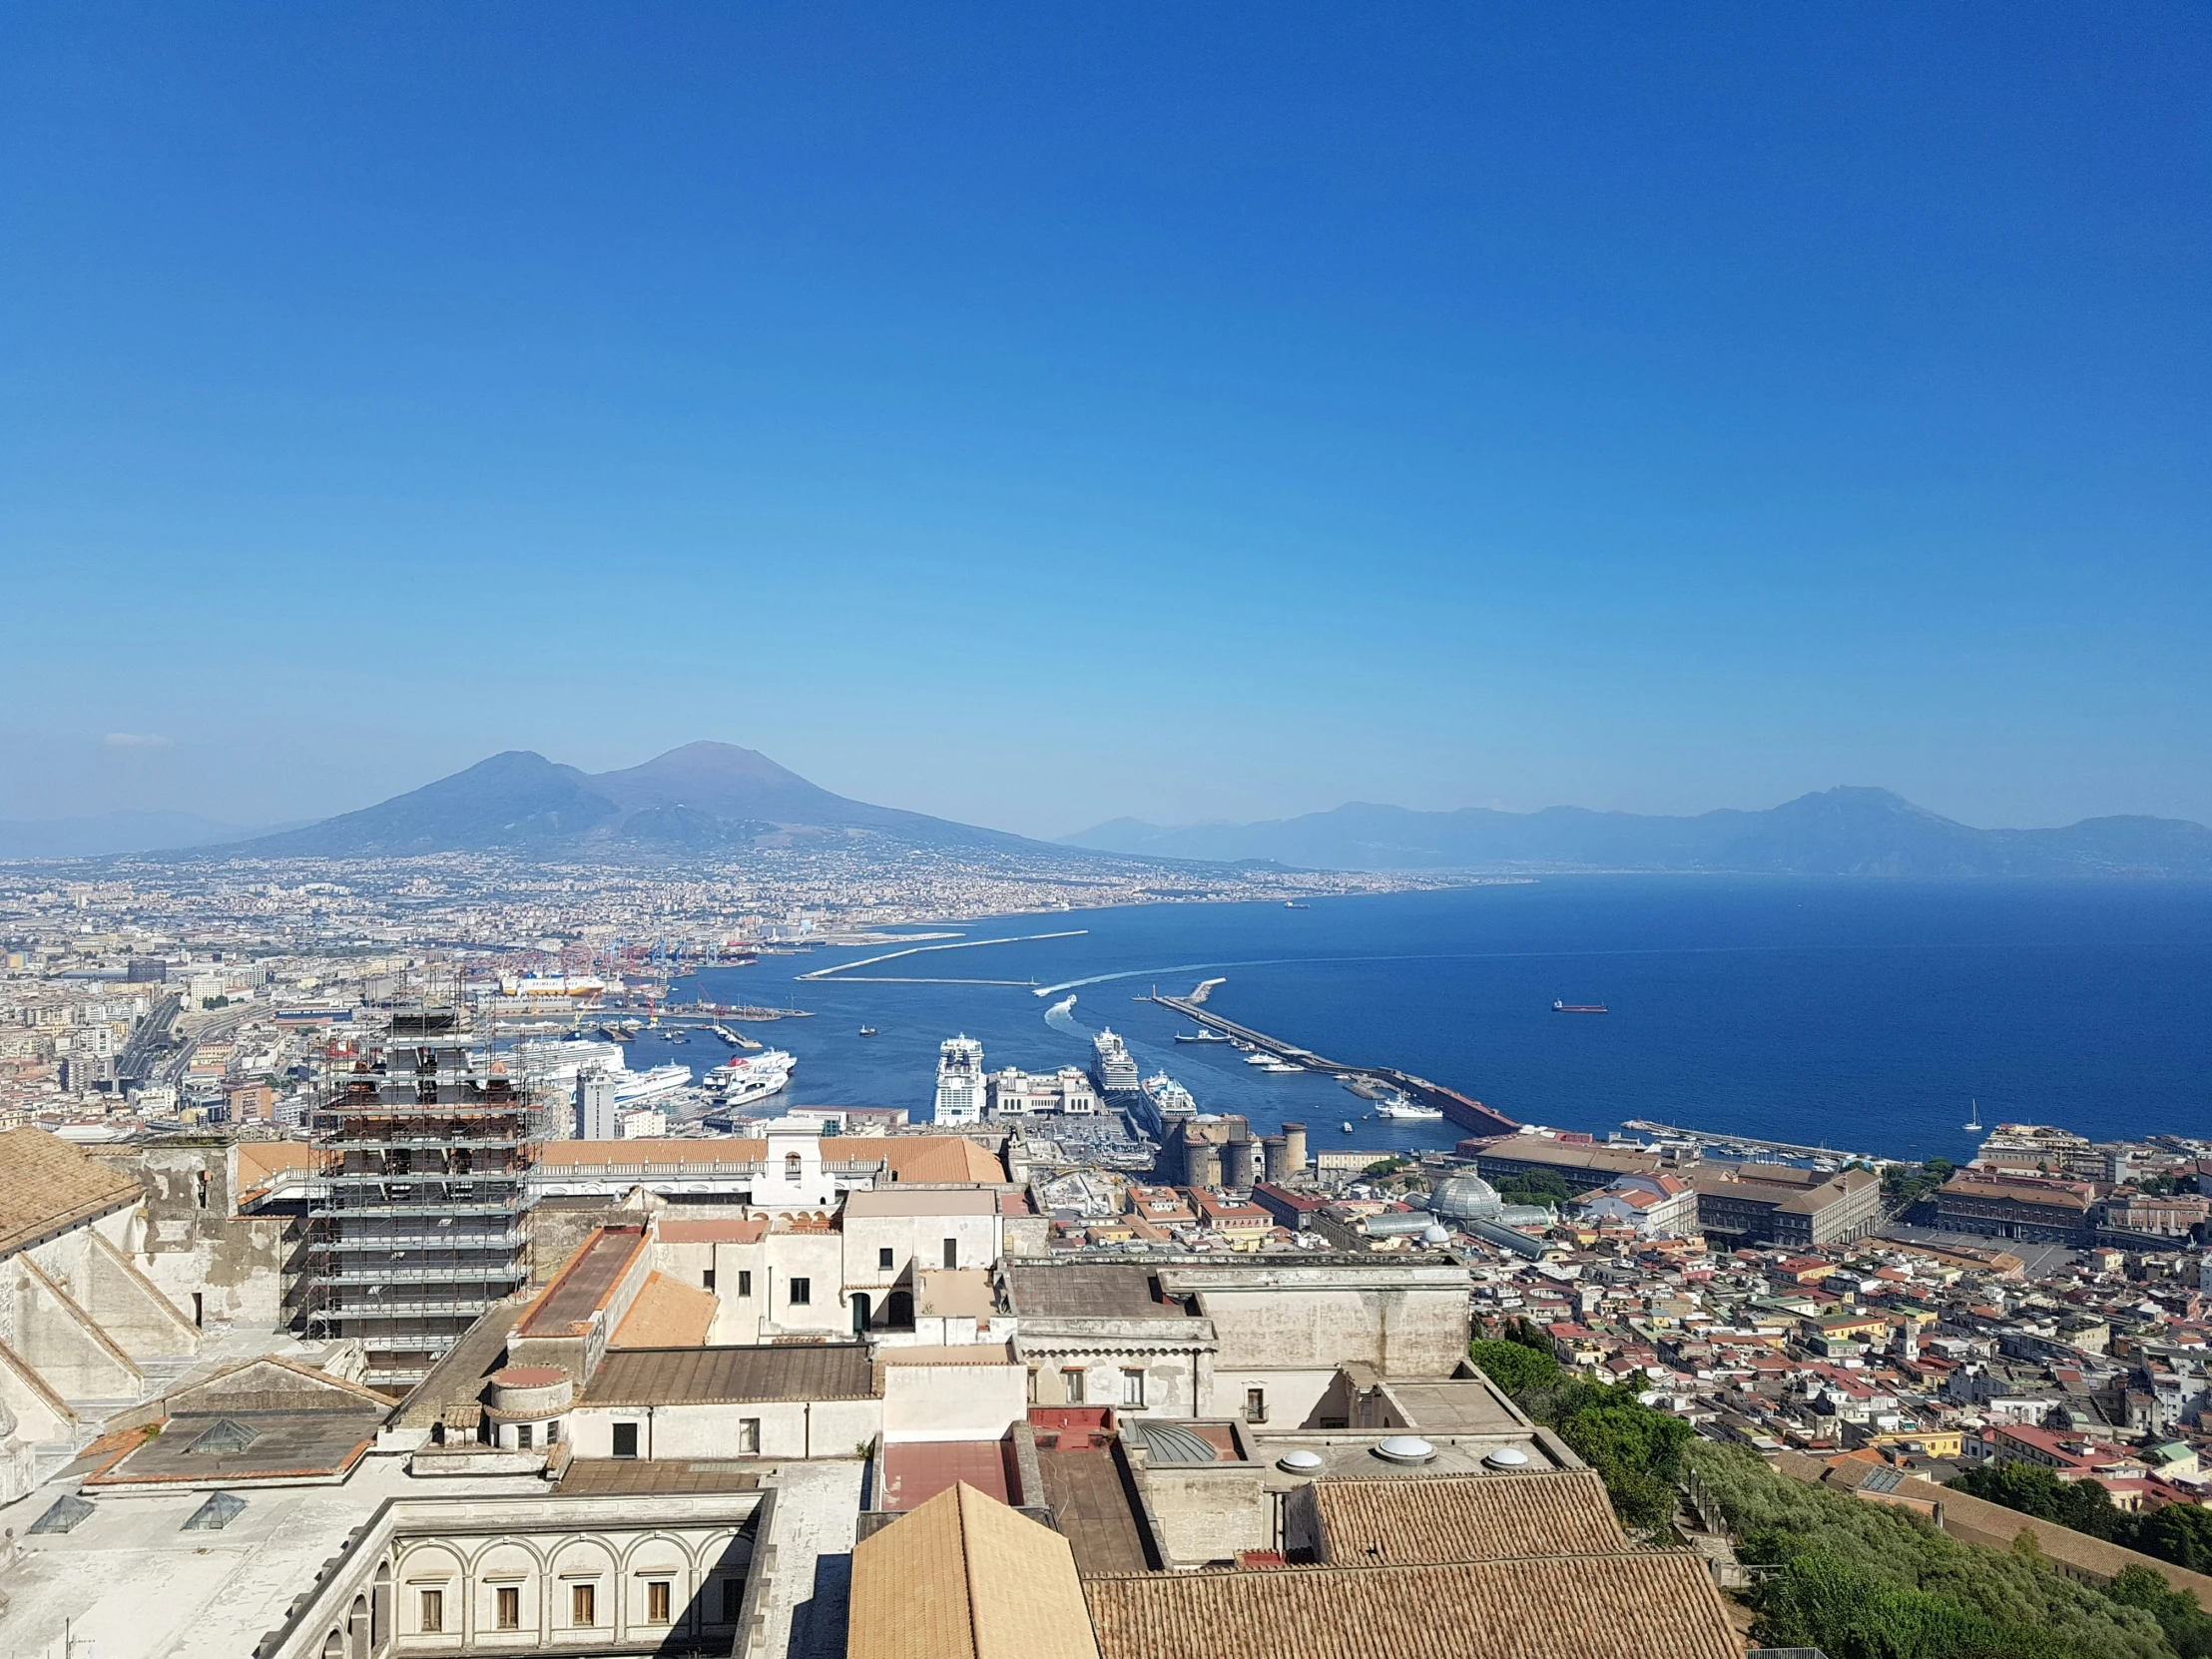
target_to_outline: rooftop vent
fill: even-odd
[[[248,1449],[261,1437],[259,1431],[233,1418],[221,1418],[194,1439],[188,1449],[192,1453],[219,1454],[239,1452]]]
[[[1289,1452],[1278,1460],[1278,1467],[1288,1472],[1304,1474],[1320,1472],[1324,1465],[1324,1459],[1314,1451],[1301,1449]]]
[[[47,1535],[67,1533],[91,1516],[96,1508],[93,1502],[74,1492],[60,1497],[26,1529],[28,1535]]]
[[[246,1500],[232,1493],[219,1491],[210,1495],[207,1499],[183,1524],[183,1530],[221,1530],[247,1508]]]
[[[1531,1461],[1525,1452],[1514,1446],[1501,1446],[1486,1454],[1483,1461],[1486,1466],[1496,1469],[1514,1469],[1524,1467]]]
[[[1434,1458],[1436,1450],[1426,1439],[1411,1435],[1393,1435],[1379,1442],[1374,1449],[1376,1455],[1393,1463],[1406,1464],[1424,1463]]]

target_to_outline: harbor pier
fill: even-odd
[[[1395,1068],[1343,1063],[1239,1024],[1209,1010],[1195,997],[1164,996],[1154,990],[1148,999],[1203,1026],[1300,1067],[1350,1078],[1363,1078],[1392,1086],[1417,1103],[1441,1111],[1445,1119],[1477,1135],[1506,1135],[1520,1129],[1518,1122],[1454,1090]]]

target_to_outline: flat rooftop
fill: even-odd
[[[1139,1264],[1011,1265],[1004,1270],[1009,1305],[1017,1316],[1157,1320],[1193,1318],[1189,1306],[1162,1293],[1157,1270]]]
[[[583,1407],[780,1400],[853,1399],[874,1397],[877,1391],[866,1348],[856,1344],[610,1350],[578,1402]]]
[[[515,1334],[527,1337],[561,1336],[577,1333],[588,1327],[590,1316],[607,1301],[637,1254],[648,1247],[644,1228],[599,1229],[568,1262],[521,1319]]]
[[[1018,1478],[1013,1469],[1014,1454],[1011,1440],[898,1442],[884,1448],[882,1509],[903,1512],[914,1508],[961,1481],[1005,1504],[1017,1503]]]

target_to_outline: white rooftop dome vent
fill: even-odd
[[[1497,1469],[1514,1469],[1524,1467],[1531,1461],[1525,1452],[1515,1446],[1501,1446],[1484,1455],[1483,1461],[1486,1466]]]
[[[1291,1451],[1278,1460],[1278,1466],[1285,1471],[1295,1473],[1316,1473],[1324,1467],[1324,1460],[1319,1454],[1311,1450],[1300,1449]]]
[[[1376,1455],[1394,1463],[1417,1464],[1431,1460],[1436,1454],[1435,1448],[1425,1439],[1411,1435],[1393,1435],[1379,1442],[1374,1449]]]

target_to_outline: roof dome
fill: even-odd
[[[1438,1186],[1432,1196],[1429,1206],[1433,1213],[1447,1221],[1461,1221],[1493,1218],[1502,1207],[1502,1201],[1493,1187],[1479,1176],[1470,1171],[1451,1176]]]
[[[1409,1464],[1426,1462],[1436,1455],[1434,1446],[1425,1439],[1412,1435],[1393,1435],[1379,1442],[1374,1449],[1376,1455],[1392,1462]]]
[[[1516,1447],[1507,1445],[1494,1449],[1483,1458],[1484,1464],[1497,1469],[1519,1468],[1527,1465],[1529,1461],[1528,1454]]]
[[[1325,1461],[1318,1453],[1304,1448],[1289,1452],[1279,1459],[1278,1466],[1289,1472],[1300,1473],[1318,1472],[1323,1466]]]

